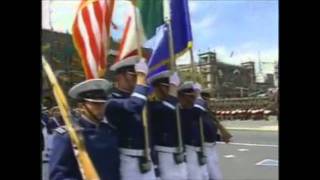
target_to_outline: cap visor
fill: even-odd
[[[98,99],[94,99],[84,98],[84,100],[88,102],[99,103],[105,103],[106,101],[107,100]]]

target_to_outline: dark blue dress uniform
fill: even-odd
[[[116,126],[119,132],[119,144],[120,148],[133,149],[140,149],[140,150],[144,149],[144,132],[142,120],[142,115],[141,117],[143,107],[147,101],[146,95],[148,88],[147,86],[137,85],[132,94],[127,93],[121,91],[117,89],[113,91],[111,98],[107,102],[106,111],[105,113],[108,120],[109,121]]]
[[[46,162],[48,161],[48,158],[50,154],[51,150],[51,143],[52,135],[53,131],[56,127],[54,123],[51,122],[53,122],[49,116],[48,113],[44,112],[42,112],[41,119],[41,140],[42,151],[44,151],[45,156],[43,157],[43,161]],[[43,133],[44,133],[43,129],[45,129],[46,136],[45,137]]]
[[[202,111],[203,126],[204,130],[204,134],[205,142],[213,143],[217,141],[217,128],[215,124],[214,123],[213,117],[208,114],[211,112],[208,112],[208,105],[206,101],[201,98],[197,98],[195,104],[194,108],[196,108],[201,111]]]
[[[195,106],[195,107],[204,112],[203,118],[204,138],[205,140],[204,147],[207,160],[207,164],[208,170],[209,179],[222,179],[222,176],[220,168],[218,161],[218,155],[216,147],[216,142],[218,139],[217,128],[214,122],[215,117],[210,115],[208,104],[205,100],[199,97],[196,101]]]
[[[98,124],[89,121],[82,117],[74,120],[77,128],[77,131],[81,132],[84,138],[85,145],[90,158],[92,161],[101,180],[116,180],[120,179],[119,174],[119,161],[118,144],[117,131],[110,124],[106,122],[102,122]],[[74,154],[74,150],[72,146],[70,138],[64,127],[56,128],[53,143],[53,150],[52,156],[49,162],[50,174],[49,176],[50,180],[58,180],[65,179],[80,180],[82,179],[78,164]]]
[[[179,140],[178,129],[177,112],[178,98],[170,95],[166,96],[168,97],[162,99],[154,98],[149,98],[148,104],[149,116],[153,143],[153,159],[156,166],[155,173],[156,171],[156,176],[160,177],[160,179],[187,179],[187,172],[184,153],[183,140],[181,136],[181,146],[179,150]],[[168,93],[170,90],[170,84],[169,79],[171,74],[170,71],[163,71],[149,78],[149,83],[154,87],[169,86]]]
[[[120,178],[119,165],[120,163],[118,147],[118,136],[117,131],[114,126],[105,119],[96,123],[82,115],[77,117],[73,116],[72,119],[75,129],[80,134],[82,134],[84,146],[85,146],[88,154],[101,180],[119,180]],[[70,137],[64,126],[54,129],[53,145],[52,154],[49,161],[49,180],[82,180],[81,174],[75,154],[78,150],[73,147]],[[101,103],[106,103],[106,97],[111,88],[111,83],[103,79],[90,79],[76,85],[70,89],[69,94],[72,98],[76,99],[82,102]],[[86,109],[89,113],[90,110]],[[91,112],[93,116],[95,115]]]
[[[65,125],[63,119],[62,121],[62,117],[57,117],[59,118],[54,117],[50,117],[48,120],[47,127],[46,125],[48,134],[52,134],[54,129],[59,128],[57,127],[63,126]]]
[[[184,137],[184,143],[187,145],[195,146],[200,147],[201,145],[200,131],[199,122],[202,112],[196,108],[192,107],[194,108],[185,109],[181,108],[180,110]]]
[[[130,93],[123,91],[120,90],[116,88],[115,87],[112,91],[111,95],[109,95],[109,98],[122,99],[129,98],[131,94],[132,93]]]
[[[166,98],[161,100],[159,99],[149,100],[148,102],[149,118],[151,122],[152,132],[152,136],[153,144],[158,146],[173,147],[177,148],[178,144],[177,122],[176,115],[176,107],[179,99],[170,95]],[[164,86],[162,85],[169,86],[169,78],[171,74],[170,71],[166,70],[152,76],[148,80],[150,84],[154,87],[159,86],[157,85]]]
[[[52,117],[48,117],[50,116],[46,113],[42,113],[41,121],[42,125],[46,128],[48,134],[52,134],[54,129],[58,128],[59,127],[64,125],[64,121],[60,118]]]
[[[42,113],[41,118],[41,123],[43,127],[45,127],[46,130],[48,134],[52,134],[53,131],[56,127],[55,123],[52,120],[49,116],[48,113]]]
[[[140,85],[136,85],[135,89],[129,93],[122,92],[118,89],[113,92],[110,99],[108,100],[105,114],[109,121],[116,126],[119,132],[120,169],[121,179],[126,180],[136,179],[147,180],[151,180],[155,179],[152,161],[150,161],[150,146],[146,147],[145,137],[147,138],[143,124],[143,110],[146,104],[147,100],[146,94],[149,89],[147,86]],[[138,56],[130,56],[114,64],[109,69],[114,72],[116,76],[126,73],[136,73],[136,64],[141,62],[141,58]]]
[[[48,119],[48,115],[44,113],[42,113],[41,122],[41,128],[40,135],[41,151],[43,151],[45,147],[45,143],[44,143],[45,141],[43,133],[43,130],[46,126]]]
[[[187,169],[188,173],[188,179],[209,179],[208,171],[207,170],[206,159],[204,149],[201,141],[200,120],[201,116],[203,120],[204,113],[205,114],[203,110],[195,106],[195,102],[192,107],[188,108],[181,108],[180,113],[181,111],[181,116],[182,124],[184,135],[184,140],[186,148]],[[180,87],[179,93],[195,93],[195,89],[193,87],[193,83],[188,83],[184,82],[186,83]]]
[[[199,124],[200,117],[203,115],[203,111],[198,108],[193,107],[191,108],[180,108],[180,112],[182,124],[183,134],[184,143],[187,145],[200,147],[201,145],[200,129]],[[192,82],[185,82],[179,89],[180,92],[186,91],[183,93],[194,93],[193,84]]]
[[[176,118],[176,106],[178,102],[177,98],[172,96],[170,96],[166,99],[161,101],[162,100],[150,101],[148,103],[149,112],[149,116],[151,123],[152,127],[153,144],[156,145],[170,147],[177,147],[178,145],[177,123]]]

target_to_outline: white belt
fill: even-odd
[[[200,151],[200,147],[188,145],[186,145],[186,149],[189,149],[190,150],[199,152]]]
[[[126,155],[135,156],[144,156],[144,150],[140,149],[133,149],[123,148],[119,148],[120,152],[121,153]],[[150,154],[150,149],[148,149],[148,154]]]
[[[212,143],[206,142],[204,144],[205,147],[213,147],[217,144],[214,142]]]
[[[178,153],[178,148],[176,147],[171,147],[161,146],[155,145],[155,150],[158,151],[163,152],[174,153]]]

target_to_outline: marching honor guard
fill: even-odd
[[[216,145],[218,128],[219,124],[218,125],[217,120],[211,113],[209,107],[210,93],[209,89],[205,89],[201,90],[200,88],[201,95],[196,102],[196,105],[199,105],[200,109],[205,109],[204,114],[205,112],[204,121],[205,143],[204,142],[205,148],[205,152],[208,160],[207,163],[208,171],[210,180],[222,180],[222,174],[219,163],[219,159]]]
[[[182,136],[181,121],[178,109],[177,89],[180,83],[180,80],[176,72],[170,76],[170,71],[163,71],[149,78],[149,82],[152,86],[157,99],[153,101],[149,101],[148,108],[149,106],[149,115],[152,126],[153,142],[158,162],[158,166],[161,180],[187,180],[187,169],[185,161],[183,142]]]
[[[207,161],[204,150],[204,139],[203,128],[200,127],[204,125],[201,123],[202,113],[203,112],[194,107],[194,105],[196,98],[196,92],[194,88],[194,83],[191,81],[187,81],[180,86],[178,90],[178,98],[181,105],[180,113],[181,117],[182,126],[184,137],[184,141],[186,149],[186,155],[187,167],[188,179],[193,180],[208,180],[209,176],[207,170]]]
[[[143,121],[143,114],[147,99],[146,95],[147,95],[148,88],[146,84],[146,76],[148,72],[148,68],[145,62],[141,58],[140,62],[138,56],[131,56],[112,65],[110,69],[115,73],[115,88],[112,93],[110,98],[107,103],[106,108],[106,116],[109,121],[115,125],[119,132],[120,169],[121,180],[152,180],[156,179],[153,164],[150,155],[149,135],[146,131]]]
[[[69,94],[70,97],[78,101],[82,113],[80,117],[72,117],[74,127],[77,132],[82,135],[85,147],[92,162],[101,180],[120,180],[119,165],[118,140],[117,131],[113,124],[110,123],[104,116],[106,99],[108,94],[112,87],[111,83],[104,79],[90,79],[75,85],[70,89]],[[77,149],[73,147],[70,137],[64,125],[54,130],[53,147],[49,162],[49,180],[56,180],[68,179],[77,180],[82,180],[81,172],[75,155],[77,154]]]

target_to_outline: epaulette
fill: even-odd
[[[155,101],[155,98],[151,96],[148,96],[148,101],[152,101],[150,102]]]
[[[152,101],[150,102],[155,101],[159,101],[159,98],[153,93],[148,96],[148,101]]]
[[[56,127],[55,131],[60,134],[63,134],[67,132],[67,130],[65,126],[61,126],[57,128]]]

